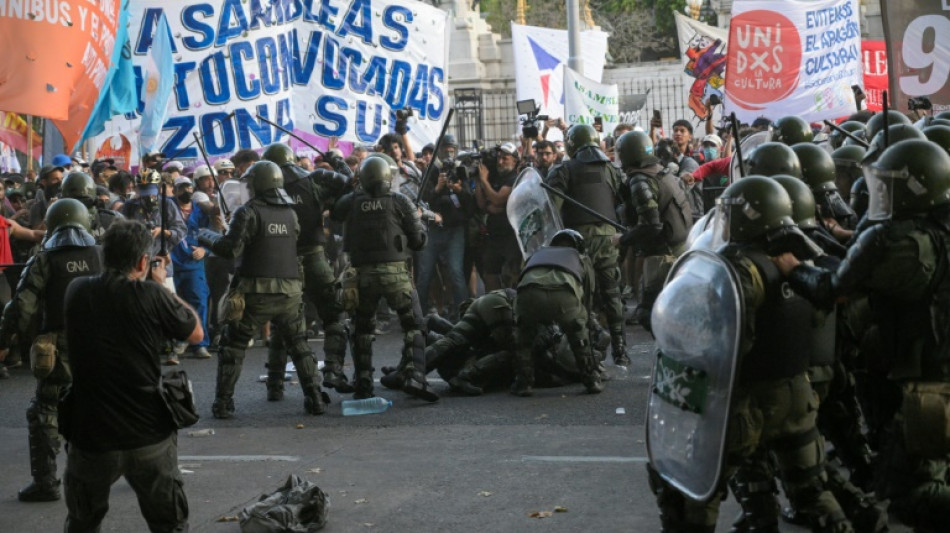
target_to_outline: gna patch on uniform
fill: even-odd
[[[71,273],[82,272],[89,272],[90,268],[86,260],[77,260],[75,261],[68,261],[66,264],[66,268],[67,272]]]
[[[271,223],[266,225],[266,234],[272,236],[289,235],[289,230],[287,224],[275,223]]]
[[[365,200],[360,203],[360,208],[362,212],[378,211],[383,209],[383,202],[379,199],[373,199],[371,200]]]

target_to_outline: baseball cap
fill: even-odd
[[[97,176],[104,170],[109,169],[118,170],[115,164],[113,159],[109,158],[99,159],[94,160],[91,166],[91,171],[93,176]]]
[[[718,148],[722,148],[723,143],[722,139],[718,135],[714,134],[707,134],[702,140],[703,144],[709,143],[713,144]]]
[[[46,177],[46,176],[54,171],[58,170],[65,173],[65,167],[58,165],[46,165],[41,168],[38,175],[38,179],[42,179]]]
[[[164,165],[164,169],[168,171],[176,170],[180,173],[184,170],[184,166],[181,162],[177,161],[172,161]]]
[[[499,150],[504,153],[510,155],[517,157],[519,155],[516,147],[513,143],[507,142],[499,146]]]
[[[71,157],[66,154],[58,154],[54,156],[53,155],[50,166],[57,167],[66,167],[71,166],[73,161]]]
[[[182,185],[193,186],[192,182],[189,178],[182,176],[179,177],[175,178],[173,183],[174,187],[177,187]]]
[[[231,160],[227,158],[222,158],[214,162],[212,166],[213,166],[214,170],[218,171],[225,170],[234,170],[235,166]]]
[[[22,174],[18,173],[11,172],[3,175],[3,181],[13,183],[20,184],[24,183],[25,180]]]

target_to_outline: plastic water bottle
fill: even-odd
[[[384,412],[392,405],[392,401],[386,399],[381,397],[374,397],[370,398],[357,400],[346,400],[342,402],[342,412],[344,416],[349,416],[371,414],[380,413]]]

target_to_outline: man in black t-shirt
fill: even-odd
[[[513,143],[505,143],[498,148],[498,157],[497,172],[491,175],[488,168],[483,165],[479,165],[479,182],[475,192],[475,196],[478,207],[486,213],[487,238],[483,244],[477,263],[477,267],[484,282],[486,291],[497,290],[512,286],[522,259],[516,236],[507,218],[506,208],[508,199],[517,178],[518,152]]]
[[[72,389],[60,405],[60,431],[69,443],[64,487],[68,512],[65,531],[96,531],[107,511],[110,487],[119,476],[124,476],[137,495],[141,511],[151,531],[187,531],[188,506],[177,464],[177,433],[159,390],[161,373],[160,355],[167,338],[196,343],[205,335],[195,312],[176,296],[162,287],[166,264],[149,253],[153,238],[143,223],[118,220],[105,234],[102,241],[104,270],[102,275],[80,278],[71,283],[65,297],[66,334],[73,375]],[[144,281],[149,274],[154,281]]]

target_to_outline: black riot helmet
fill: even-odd
[[[578,231],[571,229],[564,229],[557,232],[552,238],[549,245],[552,246],[573,248],[582,254],[586,253],[586,248],[584,238]]]
[[[374,197],[386,196],[390,193],[393,178],[395,163],[390,157],[383,154],[374,154],[364,159],[360,167],[359,180],[364,190],[370,195]]]
[[[865,154],[865,148],[854,145],[848,146],[842,146],[834,151],[831,155],[835,165],[836,184],[837,184],[839,191],[846,192],[850,191],[855,181],[863,177],[862,164]]]
[[[869,119],[866,126],[867,130],[866,138],[872,139],[880,132],[884,129],[885,119],[883,112],[879,112]],[[890,126],[901,124],[912,125],[911,121],[906,115],[895,110],[888,110],[887,119],[887,125]]]
[[[593,126],[585,124],[579,124],[571,127],[567,132],[565,146],[568,156],[574,158],[576,153],[582,148],[590,146],[600,147],[600,135]]]
[[[814,196],[811,190],[807,184],[797,178],[790,176],[779,175],[771,177],[783,187],[788,194],[792,202],[792,218],[797,225],[803,229],[811,229],[819,227],[816,218],[816,204]]]
[[[919,139],[926,139],[925,134],[912,125],[906,124],[895,124],[887,127],[887,144],[892,145],[904,140]],[[884,132],[880,130],[873,138],[866,152],[863,162],[866,165],[877,160],[885,149],[885,139]]]
[[[50,235],[63,228],[70,227],[79,228],[88,231],[91,229],[91,222],[88,209],[79,200],[71,198],[61,198],[51,204],[46,213],[45,220],[47,231]]]
[[[273,143],[268,145],[262,154],[261,159],[269,161],[274,163],[281,167],[287,165],[296,163],[296,157],[290,146],[284,143]]]
[[[863,140],[866,136],[866,125],[860,121],[849,120],[839,125],[840,128]],[[850,138],[839,131],[840,130],[833,129],[829,137],[829,141],[832,146],[837,149],[844,145],[845,141]]]
[[[893,218],[904,218],[926,213],[935,207],[950,203],[950,157],[944,149],[932,142],[925,140],[914,139],[899,142],[886,149],[875,163],[864,169],[869,193],[868,218],[872,220],[885,220]]]
[[[800,143],[791,147],[798,158],[801,168],[801,177],[812,191],[822,191],[838,190],[835,181],[835,165],[832,156],[824,149],[812,143]]]
[[[922,132],[928,140],[937,144],[950,154],[950,127],[942,125],[932,125],[923,129]],[[65,195],[65,182],[64,180],[63,191]]]
[[[796,144],[804,142],[812,142],[814,136],[810,124],[800,117],[792,115],[781,118],[771,124],[772,140],[775,142],[779,142],[790,146]]]
[[[274,162],[267,160],[262,160],[254,163],[247,171],[245,175],[249,188],[255,198],[262,198],[268,200],[276,200],[280,203],[291,205],[294,203],[284,190],[284,179],[283,174],[279,166]]]
[[[767,142],[756,147],[748,156],[745,164],[749,174],[765,176],[782,175],[802,176],[801,166],[797,156],[790,146],[777,142]]]
[[[82,172],[70,172],[62,182],[61,191],[61,197],[77,199],[85,205],[90,206],[94,205],[96,198],[96,185],[93,179],[89,175]]]
[[[658,163],[658,159],[654,154],[653,144],[651,139],[645,132],[639,131],[628,131],[620,136],[617,140],[614,147],[615,159],[620,164],[622,169],[635,168],[643,168],[651,166]]]
[[[749,242],[754,241],[772,231],[787,226],[794,226],[792,201],[785,189],[774,180],[763,176],[748,176],[733,183],[725,189],[717,200],[714,228],[717,240],[724,242]]]

